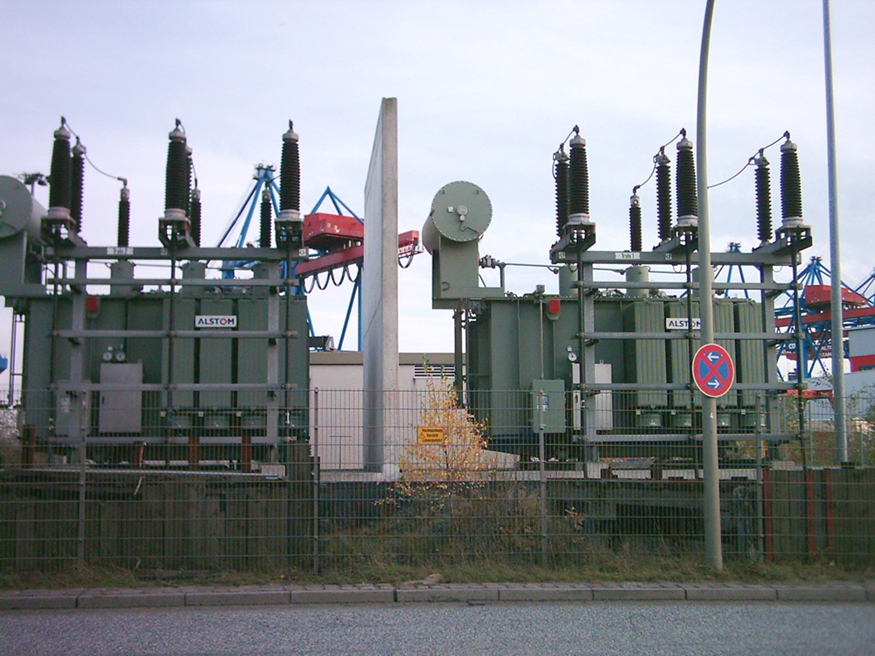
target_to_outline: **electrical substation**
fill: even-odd
[[[567,155],[564,142],[554,156],[557,240],[547,255],[559,273],[560,294],[547,294],[542,286],[521,296],[504,289],[504,264],[494,257],[479,257],[478,239],[491,223],[492,207],[485,191],[468,182],[449,183],[436,194],[422,238],[433,259],[433,307],[455,310],[458,389],[488,431],[490,448],[532,455],[538,452],[539,422],[543,425],[550,458],[595,461],[601,456],[692,457],[699,443],[701,398],[693,384],[690,360],[698,345],[697,197],[692,143],[682,131],[677,142],[676,185],[672,194],[670,160],[663,146],[654,158],[659,243],[647,251],[642,245],[642,203],[635,186],[629,208],[630,247],[622,251],[597,251],[597,222],[590,216],[586,141],[574,130]],[[730,392],[719,399],[717,420],[721,445],[728,454],[734,444],[757,437],[773,445],[792,439],[774,408],[777,397],[793,387],[778,377],[776,349],[794,337],[776,331],[774,298],[789,288],[773,278],[776,267],[795,269],[801,252],[812,245],[811,231],[803,222],[797,149],[787,134],[781,149],[781,226],[772,232],[769,163],[760,150],[756,166],[759,247],[750,252],[712,252],[714,266],[745,267],[758,272],[755,281],[719,283],[718,288],[738,295],[713,299],[717,339],[736,363],[736,378]],[[478,286],[478,268],[501,269],[499,287]],[[625,270],[625,281],[598,277],[604,268]],[[684,272],[683,283],[657,278],[659,272]],[[672,220],[672,195],[676,196],[676,221]],[[465,369],[458,354],[467,353]]]
[[[81,238],[85,150],[64,120],[54,135],[48,209],[41,207],[24,181],[0,175],[0,292],[13,313],[9,403],[19,410],[23,468],[8,474],[13,503],[30,503],[45,476],[55,476],[78,495],[78,559],[89,554],[84,523],[100,494],[155,500],[157,521],[176,530],[205,513],[224,517],[237,502],[248,522],[222,524],[230,540],[244,539],[253,553],[311,554],[318,570],[322,519],[371,518],[400,475],[398,454],[415,442],[424,389],[369,389],[369,381],[397,379],[396,326],[388,308],[397,307],[397,285],[367,282],[366,235],[384,234],[378,257],[396,273],[424,248],[431,256],[433,310],[452,313],[455,338],[451,416],[460,413],[483,433],[484,447],[502,463],[494,480],[533,486],[538,466],[546,518],[546,468],[564,476],[550,481],[554,515],[586,507],[590,526],[611,526],[611,532],[675,530],[701,536],[702,392],[694,381],[693,363],[700,337],[698,209],[693,145],[684,132],[657,150],[649,180],[632,188],[628,214],[629,248],[598,250],[598,229],[627,221],[590,215],[586,142],[576,127],[552,155],[556,214],[529,227],[556,234],[541,264],[559,279],[558,291],[507,289],[505,261],[479,251],[484,232],[503,229],[486,190],[469,181],[450,182],[437,191],[421,232],[386,230],[382,215],[359,218],[328,189],[308,216],[301,212],[298,134],[291,127],[282,136],[281,166],[257,166],[254,186],[238,216],[246,225],[233,245],[202,246],[201,198],[187,136],[179,121],[169,134],[164,214],[155,220],[156,246],[131,245],[129,183],[122,179],[115,244],[92,245]],[[716,403],[720,468],[739,474],[723,513],[739,511],[738,544],[756,542],[753,499],[770,460],[779,460],[781,446],[801,442],[805,430],[804,375],[784,381],[777,365],[779,353],[806,353],[807,324],[799,263],[814,239],[803,218],[797,146],[785,132],[780,148],[780,224],[773,229],[769,163],[763,147],[749,163],[756,171],[757,247],[710,253],[713,267],[747,273],[714,283],[715,340],[735,365]],[[374,314],[358,323],[384,324],[386,332],[358,342],[364,361],[384,378],[364,376],[354,396],[314,390],[313,361],[350,363],[349,353],[333,352],[333,336],[314,336],[306,294],[344,277],[354,283],[340,347],[356,300],[369,300]],[[385,171],[374,194],[397,214],[397,173],[389,141],[376,141],[371,168]],[[169,542],[170,528],[154,540],[154,562],[202,562]],[[658,225],[658,243],[645,248],[642,223],[650,213]],[[259,532],[270,521],[286,545],[268,546]],[[653,179],[656,205],[650,212],[638,191]],[[245,230],[258,209],[258,243],[245,244]],[[642,480],[614,475],[625,466],[640,470]],[[138,533],[119,541],[119,563]],[[778,268],[793,272],[791,282],[775,280]],[[782,296],[793,300],[792,310],[775,307]],[[642,530],[634,518],[651,516],[653,524]],[[328,198],[338,214],[317,210]],[[205,557],[210,567],[232,554]]]
[[[298,137],[291,127],[283,137],[280,207],[273,224],[263,219],[259,248],[202,248],[200,194],[191,184],[191,152],[179,123],[169,135],[164,216],[156,220],[157,247],[134,247],[129,244],[130,204],[126,186],[120,191],[117,244],[91,247],[80,238],[84,150],[79,144],[71,149],[71,134],[64,124],[54,134],[49,209],[44,211],[22,184],[10,176],[0,179],[4,205],[2,251],[2,293],[24,327],[20,379],[21,403],[36,444],[63,449],[78,448],[84,433],[92,446],[130,444],[161,453],[160,459],[200,460],[201,439],[210,446],[242,442],[260,452],[306,438],[309,340],[305,299],[291,274],[295,263],[307,259],[300,208]],[[253,271],[251,279],[206,279],[206,264],[214,260],[247,262]],[[135,277],[137,263],[163,264],[169,275],[159,278]],[[93,273],[109,264],[109,278]],[[90,292],[97,285],[104,293]]]
[[[245,444],[266,462],[282,444],[307,442],[310,334],[303,274],[328,270],[362,255],[361,219],[318,213],[301,216],[298,136],[291,128],[283,135],[281,172],[260,165],[251,198],[261,199],[259,244],[202,247],[200,192],[192,183],[192,150],[179,123],[169,134],[164,215],[156,220],[157,247],[129,245],[130,205],[126,182],[120,193],[117,244],[90,246],[80,236],[85,151],[64,124],[55,132],[48,211],[41,207],[24,184],[11,177],[0,178],[4,207],[0,290],[15,313],[14,348],[22,349],[22,370],[12,372],[35,444],[75,449],[85,433],[91,446],[137,443],[160,459],[198,461],[200,449]],[[606,456],[693,455],[700,431],[701,398],[693,386],[690,361],[698,340],[697,201],[692,143],[682,130],[677,139],[676,181],[672,191],[671,162],[664,145],[654,158],[659,243],[649,250],[642,244],[642,203],[635,186],[629,208],[630,248],[620,251],[597,251],[597,218],[590,216],[586,142],[575,129],[553,156],[556,197],[555,243],[545,257],[558,272],[559,294],[546,293],[543,286],[521,295],[504,288],[504,263],[479,253],[479,242],[492,220],[492,204],[485,190],[470,182],[449,183],[437,192],[421,235],[433,261],[432,307],[452,310],[456,327],[455,371],[458,400],[486,426],[489,448],[528,456],[536,452],[540,407],[551,458],[590,462]],[[773,278],[776,266],[796,270],[801,252],[812,245],[811,231],[803,222],[797,150],[787,134],[781,148],[781,226],[772,232],[769,165],[761,149],[756,159],[758,248],[712,253],[713,265],[756,270],[756,280],[718,283],[720,291],[737,294],[714,299],[717,340],[737,363],[731,392],[719,398],[718,422],[721,445],[757,438],[774,445],[792,439],[775,412],[775,398],[794,386],[779,379],[776,352],[793,338],[776,330],[774,299],[789,288]],[[136,276],[137,264],[159,262],[168,274],[158,279]],[[499,269],[501,283],[494,288],[480,284],[482,269]],[[413,256],[419,235],[411,230],[398,243]],[[624,269],[624,281],[599,279],[601,268]],[[683,282],[658,276],[661,270],[683,271]],[[221,262],[222,278],[207,277],[209,263]],[[248,269],[252,276],[235,278],[234,269]],[[109,266],[109,277],[92,274]]]

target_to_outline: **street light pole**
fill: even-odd
[[[713,271],[711,262],[707,175],[706,138],[706,108],[708,61],[714,0],[707,0],[701,45],[698,86],[696,156],[698,199],[698,258],[699,264],[701,339],[702,345],[714,343],[713,295],[712,290]],[[720,499],[716,412],[716,399],[703,394],[702,409],[702,419],[705,556],[706,564],[719,571],[723,569],[721,534]]]
[[[835,129],[829,0],[823,0],[823,18],[826,100],[828,171],[829,223],[831,286],[831,334],[832,338],[831,369],[833,377],[833,399],[835,418],[835,464],[840,465],[848,460],[847,432],[845,415],[846,405],[844,382],[843,313],[841,294],[841,270],[838,213]]]

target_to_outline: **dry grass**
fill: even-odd
[[[211,585],[232,586],[295,583],[345,584],[380,583],[399,585],[406,582],[423,580],[438,573],[442,582],[459,583],[508,582],[513,583],[586,582],[739,582],[750,583],[850,581],[871,579],[875,573],[870,569],[851,569],[822,564],[795,562],[777,564],[728,562],[722,572],[716,572],[706,566],[700,557],[686,556],[673,558],[605,556],[594,562],[544,568],[529,563],[522,565],[500,560],[463,563],[400,565],[377,560],[351,568],[330,568],[318,574],[308,570],[270,569],[242,572],[136,572],[118,568],[90,567],[78,568],[73,566],[45,572],[0,573],[0,589],[13,590],[33,589],[122,588],[187,585]]]

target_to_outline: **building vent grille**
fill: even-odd
[[[418,364],[414,366],[414,380],[433,378],[441,378],[450,379],[454,378],[455,372],[455,366],[451,364],[446,364],[428,365]]]

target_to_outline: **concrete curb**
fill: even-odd
[[[593,601],[679,601],[686,600],[685,588],[678,586],[614,586],[609,587],[593,587]]]
[[[395,599],[393,588],[358,588],[325,586],[325,589],[315,589],[303,588],[290,591],[290,604],[338,604],[361,603],[393,603]]]
[[[185,605],[185,596],[178,592],[144,592],[140,593],[132,591],[119,593],[85,593],[78,596],[76,602],[76,608],[144,608],[167,607],[180,607]]]
[[[53,594],[48,594],[44,595],[18,595],[12,596],[0,595],[0,611],[13,610],[43,610],[66,609],[76,608],[77,600],[77,595]]]
[[[290,596],[288,591],[254,591],[249,590],[245,591],[213,591],[189,592],[184,595],[184,606],[217,606],[240,605],[281,605],[289,603]]]
[[[593,589],[589,586],[571,584],[567,585],[558,584],[549,586],[533,585],[509,585],[499,589],[499,601],[508,601],[542,602],[546,601],[569,602],[593,601]]]
[[[856,603],[875,602],[875,587],[870,583],[834,583],[818,585],[765,584],[761,585],[727,584],[627,583],[605,584],[564,583],[523,584],[456,584],[399,586],[366,584],[356,585],[293,585],[247,586],[238,588],[194,587],[99,590],[37,590],[0,592],[0,611],[34,610],[183,607],[316,604],[375,604],[448,602],[481,604],[499,602],[622,602],[634,601],[735,602],[845,602]]]
[[[773,587],[745,586],[743,587],[686,587],[686,600],[691,601],[778,601],[777,590]]]
[[[499,600],[499,589],[495,587],[475,584],[469,585],[458,584],[454,585],[415,586],[407,587],[400,587],[395,590],[396,601],[400,603],[415,602],[483,602]]]
[[[831,602],[862,602],[867,600],[866,590],[861,587],[829,587],[790,586],[786,587],[776,587],[778,601],[808,601]]]

